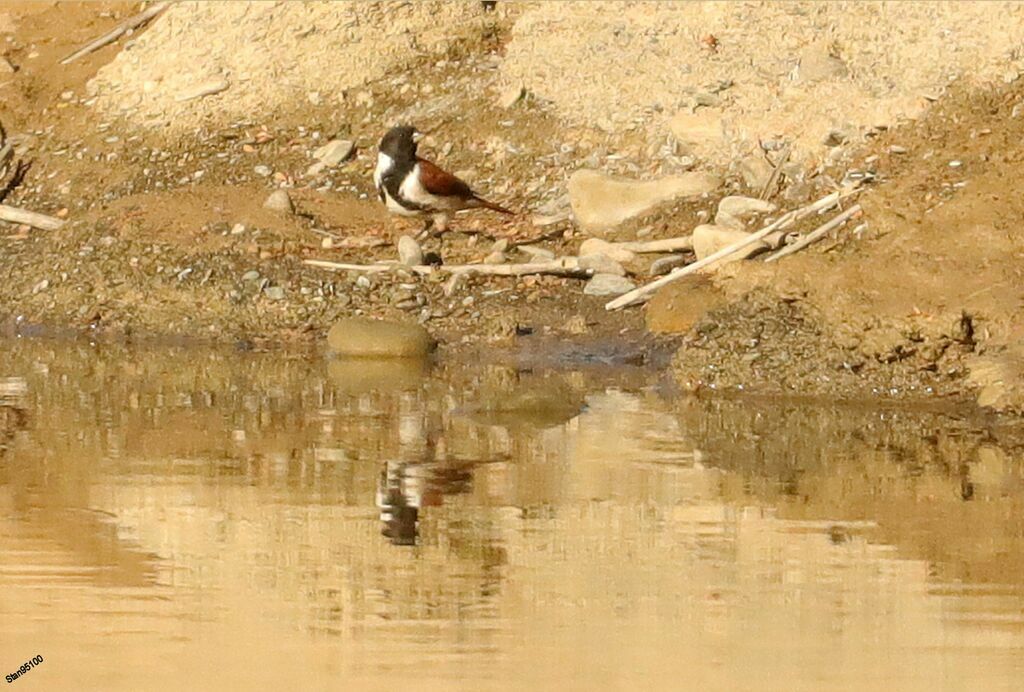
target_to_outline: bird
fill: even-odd
[[[396,125],[386,133],[379,144],[376,168],[374,172],[374,183],[380,199],[390,212],[404,216],[426,218],[426,224],[419,237],[429,236],[432,232],[439,234],[448,230],[449,215],[461,210],[482,208],[514,216],[512,211],[485,199],[471,189],[467,183],[417,155],[418,141],[422,135],[412,125]]]

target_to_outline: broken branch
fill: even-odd
[[[342,271],[353,271],[367,273],[376,273],[398,271],[409,271],[424,275],[435,273],[468,274],[499,276],[521,276],[543,274],[584,278],[590,276],[591,271],[579,268],[576,257],[565,257],[546,262],[515,264],[500,264],[426,265],[406,265],[398,263],[354,264],[333,262],[322,260],[304,260],[305,264],[321,268]]]
[[[0,204],[0,220],[18,224],[23,224],[43,230],[56,230],[62,227],[66,223],[63,220],[53,217],[2,204]]]
[[[172,3],[168,2],[157,2],[152,5],[142,12],[130,18],[107,33],[99,37],[85,46],[63,59],[60,64],[65,65],[79,58],[96,51],[115,41],[123,35],[144,25],[163,11]]]
[[[638,241],[611,243],[614,248],[627,250],[638,254],[651,253],[667,253],[676,252],[684,250],[692,250],[693,247],[692,236],[647,241]]]
[[[805,248],[844,223],[862,212],[862,207],[858,204],[843,212],[792,244],[784,247],[766,258],[764,262],[772,262]]]
[[[800,220],[821,210],[833,207],[842,199],[855,193],[858,189],[854,187],[834,192],[811,204],[789,212],[760,230],[698,261],[675,270],[669,274],[643,286],[628,292],[609,302],[605,306],[606,310],[616,310],[638,302],[644,302],[648,296],[661,287],[708,266],[712,265],[740,250],[756,243],[772,233],[790,226]]]

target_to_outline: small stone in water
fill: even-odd
[[[269,287],[265,289],[265,294],[269,300],[273,300],[275,301],[284,299],[285,295],[284,289],[275,285],[274,287]]]
[[[261,164],[254,167],[254,172],[258,175],[265,177],[270,176],[272,172],[270,168],[265,165]]]
[[[254,270],[251,270],[244,273],[241,277],[241,281],[255,281],[259,279],[260,275],[258,271]]]

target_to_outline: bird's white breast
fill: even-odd
[[[379,151],[377,159],[377,162],[373,177],[374,183],[377,189],[381,189],[383,176],[393,165],[393,161],[391,157]]]

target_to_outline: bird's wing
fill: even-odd
[[[439,196],[451,196],[469,199],[476,196],[467,183],[457,177],[445,171],[431,162],[424,159],[417,158],[420,170],[419,179],[424,188],[431,194]]]

